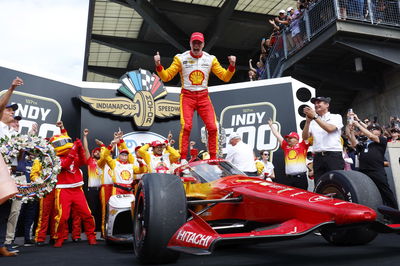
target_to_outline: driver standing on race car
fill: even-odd
[[[171,173],[171,164],[176,163],[179,161],[180,156],[179,152],[169,145],[167,139],[164,143],[158,140],[144,145],[138,149],[138,153],[144,160],[148,167],[149,173]],[[153,152],[151,153],[147,150],[152,147]],[[166,153],[163,151],[166,150]]]
[[[208,142],[208,147],[211,159],[216,159],[217,153],[217,140],[218,142],[217,124],[214,109],[208,94],[208,80],[211,71],[220,79],[225,82],[229,82],[235,71],[236,56],[229,56],[228,59],[230,64],[227,70],[222,67],[215,56],[209,54],[203,51],[204,45],[204,37],[202,33],[198,32],[194,32],[191,36],[190,41],[191,50],[175,56],[173,61],[169,68],[164,69],[161,63],[159,52],[154,56],[154,59],[158,76],[165,82],[169,81],[179,72],[181,78],[182,88],[180,97],[181,127],[180,133],[179,146],[182,162],[185,162],[188,154],[189,139],[192,126],[192,120],[195,109],[202,119],[207,129],[209,135]]]

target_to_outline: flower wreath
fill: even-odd
[[[17,161],[17,158],[21,151],[29,152],[29,155],[24,159],[28,160],[32,156],[40,161],[42,169],[39,177],[29,183],[27,182],[26,178],[19,178],[14,174],[10,175],[15,181],[19,192],[15,196],[15,198],[24,202],[43,197],[52,191],[57,182],[57,176],[61,169],[60,160],[56,155],[54,148],[50,145],[46,139],[38,136],[17,135],[10,138],[6,137],[0,140],[0,152],[4,158],[5,162],[11,167],[12,163]],[[26,167],[29,172],[31,167]]]

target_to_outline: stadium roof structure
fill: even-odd
[[[222,65],[226,67],[228,63],[227,56],[232,55],[237,56],[237,73],[232,81],[243,81],[248,80],[247,72],[249,68],[248,60],[253,58],[254,66],[260,53],[260,43],[262,38],[267,38],[272,31],[272,27],[267,20],[275,17],[281,9],[285,10],[290,6],[296,6],[296,1],[290,0],[146,0],[90,0],[89,14],[83,76],[83,81],[108,82],[118,82],[118,78],[126,72],[140,68],[154,70],[154,55],[158,50],[164,66],[168,66],[172,61],[174,55],[189,49],[189,37],[192,32],[199,31],[204,33],[206,41],[204,50],[216,56]],[[215,78],[211,78],[209,84],[216,85],[221,83]],[[180,79],[176,78],[171,82],[178,85]]]

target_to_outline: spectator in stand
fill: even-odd
[[[285,164],[285,171],[286,177],[280,179],[283,184],[307,190],[308,186],[307,173],[306,161],[309,144],[304,141],[299,142],[299,136],[296,132],[292,132],[283,138],[281,134],[275,128],[271,119],[269,118],[268,123],[273,134],[279,141],[280,145],[284,152]]]
[[[331,98],[321,96],[316,98],[312,98],[311,101],[314,105],[315,110],[308,106],[303,109],[303,111],[306,116],[306,122],[302,134],[303,139],[307,139],[312,136],[313,138],[313,147],[314,157],[313,164],[315,180],[314,181],[317,185],[318,180],[323,174],[332,170],[344,170],[344,162],[342,154],[341,131],[343,126],[342,117],[337,114],[333,114],[329,112],[329,107]]]
[[[227,147],[227,151],[226,160],[229,161],[240,170],[249,176],[257,176],[257,171],[256,166],[254,160],[254,153],[251,147],[242,141],[241,137],[238,133],[234,132],[229,137],[229,142],[227,142],[231,145]]]
[[[248,71],[249,81],[255,81],[257,80],[257,76],[255,71],[251,69]]]
[[[347,10],[349,14],[351,17],[360,18],[364,18],[364,10],[365,0],[348,0],[347,5]],[[344,4],[346,4],[345,2]]]
[[[389,127],[392,128],[400,128],[400,119],[396,116],[391,116],[390,118],[390,122]]]
[[[256,78],[259,79],[260,79],[261,76],[264,70],[264,65],[261,60],[257,62],[257,69],[254,68],[252,64],[252,59],[249,59],[249,64],[250,70],[254,71],[255,73],[256,71]]]
[[[266,150],[261,150],[260,153],[261,159],[256,161],[257,174],[262,178],[267,180],[270,181],[275,178],[274,167],[273,163],[270,160],[270,152]]]
[[[284,9],[280,10],[278,15],[279,16],[275,17],[274,21],[276,25],[279,29],[280,31],[284,29],[290,24],[290,20],[289,15],[288,17]]]
[[[290,22],[291,20],[290,27],[290,36],[289,40],[292,40],[293,43],[292,46],[294,49],[298,49],[301,45],[300,25],[300,18],[301,14],[299,10],[297,9],[296,11],[293,7],[289,7],[288,10],[288,14],[290,17]]]
[[[359,161],[360,165],[359,170],[363,173],[367,175],[373,180],[381,194],[382,198],[384,204],[393,208],[398,209],[398,205],[393,192],[390,188],[384,167],[384,156],[387,144],[387,139],[382,136],[383,130],[378,124],[369,125],[367,129],[360,125],[358,121],[354,120],[354,122],[348,124],[350,135],[350,139],[353,147],[356,147],[360,155]],[[364,141],[360,141],[355,138],[354,131],[355,126],[368,138]]]
[[[364,124],[368,126],[369,125],[371,124],[371,120],[370,122],[369,118],[365,118],[363,121]]]
[[[391,136],[389,140],[388,141],[388,142],[395,143],[399,143],[400,141],[400,129],[396,127],[390,130]]]

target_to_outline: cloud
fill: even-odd
[[[2,39],[0,54],[1,60],[24,66],[24,68],[56,75],[72,81],[81,81],[82,75],[87,26],[88,0],[1,0],[0,3],[0,25],[8,25],[0,27],[0,35]]]

